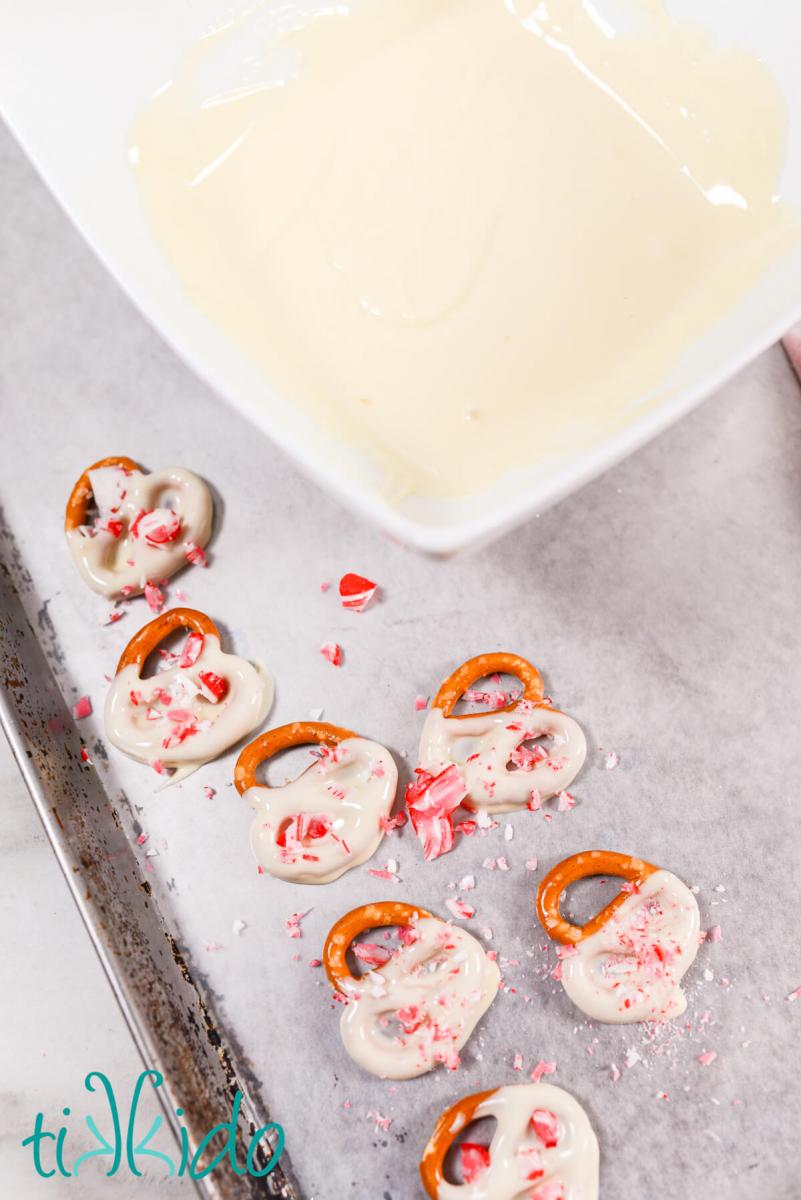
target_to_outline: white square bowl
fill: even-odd
[[[136,183],[127,161],[126,138],[134,116],[171,73],[182,53],[214,24],[230,18],[246,5],[223,0],[143,0],[118,6],[103,0],[6,0],[1,5],[3,35],[0,39],[0,100],[4,116],[53,192],[102,260],[161,334],[216,391],[289,453],[311,477],[356,512],[404,542],[431,553],[447,553],[491,539],[566,496],[659,433],[776,340],[801,316],[801,246],[786,254],[729,315],[688,348],[665,384],[663,398],[585,451],[510,474],[483,493],[448,501],[410,497],[393,504],[382,495],[379,472],[359,453],[325,439],[309,417],[270,388],[268,380],[184,297],[178,282],[161,257],[141,209]],[[750,0],[669,0],[669,11],[707,26],[722,42],[732,42],[764,59],[782,88],[788,111],[788,144],[782,191],[785,198],[801,208],[801,74],[797,62],[801,38],[801,6],[794,0],[755,4]],[[596,0],[595,7],[607,11],[619,0]]]

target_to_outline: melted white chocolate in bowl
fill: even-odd
[[[778,88],[760,62],[733,48],[715,49],[699,28],[674,22],[652,1],[640,32],[615,34],[589,5],[564,0],[358,0],[313,15],[288,32],[264,32],[265,8],[199,41],[136,121],[130,150],[151,227],[190,300],[258,365],[278,391],[317,416],[326,432],[362,448],[383,467],[391,491],[456,497],[488,486],[506,471],[583,450],[623,425],[655,398],[683,349],[737,303],[761,273],[801,232],[798,217],[777,199],[786,125]]]

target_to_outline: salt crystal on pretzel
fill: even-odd
[[[211,534],[212,506],[210,493],[201,479],[180,467],[147,474],[128,458],[108,458],[89,469],[75,485],[67,505],[65,529],[70,552],[81,576],[92,589],[112,599],[143,593],[146,581],[171,576],[187,562],[179,539],[189,537],[198,548],[207,542]],[[94,528],[86,525],[90,500],[95,503],[100,515]],[[169,507],[162,502],[168,497],[172,499]]]
[[[569,1200],[597,1200],[599,1193],[599,1155],[597,1139],[585,1111],[571,1095],[554,1085],[538,1083],[502,1087],[463,1098],[442,1114],[424,1151],[420,1166],[423,1187],[432,1200]],[[475,1156],[469,1155],[470,1172],[463,1171],[463,1183],[452,1184],[444,1174],[445,1160],[456,1138],[474,1122],[494,1117],[495,1127],[489,1147],[476,1146]],[[462,1143],[472,1148],[475,1143]]]
[[[272,875],[298,883],[328,883],[370,858],[381,842],[395,798],[398,770],[388,749],[330,724],[299,722],[263,734],[243,750],[235,767],[235,785],[256,811],[251,830],[251,847],[261,867]],[[314,745],[317,753],[313,762],[298,777],[278,788],[260,784],[255,770],[280,750],[300,745]],[[383,877],[396,880],[393,871]]]

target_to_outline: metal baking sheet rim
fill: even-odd
[[[123,826],[98,774],[80,758],[83,743],[57,681],[63,657],[54,634],[44,625],[51,644],[44,646],[26,614],[23,597],[36,601],[32,579],[22,563],[14,537],[0,509],[0,721],[61,870],[144,1065],[161,1071],[165,1085],[156,1093],[177,1145],[180,1127],[174,1109],[181,1105],[193,1141],[229,1115],[236,1090],[243,1096],[238,1132],[239,1159],[244,1159],[250,1137],[272,1119],[237,1054],[235,1039],[216,1018],[212,997],[191,972],[180,949],[180,939],[165,920],[140,869]],[[208,1200],[239,1200],[267,1194],[285,1200],[304,1200],[285,1151],[275,1169],[266,1177],[236,1176],[229,1167],[193,1182],[198,1195]],[[266,1157],[254,1157],[259,1170],[266,1165]]]

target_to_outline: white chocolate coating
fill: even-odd
[[[186,543],[203,548],[210,538],[212,523],[212,502],[210,492],[203,480],[184,468],[172,467],[148,474],[138,471],[127,473],[119,467],[105,467],[88,473],[94,497],[102,518],[112,517],[123,522],[122,534],[116,538],[108,531],[84,526],[66,531],[70,553],[81,576],[91,589],[111,599],[141,593],[146,582],[166,579],[186,565]],[[161,546],[149,544],[142,536],[132,536],[130,530],[138,515],[159,508],[168,508],[176,513],[182,525],[175,540]]]
[[[325,753],[297,778],[281,787],[256,786],[247,790],[245,797],[256,811],[250,834],[251,846],[259,865],[271,875],[300,883],[321,884],[330,882],[371,857],[384,837],[379,818],[389,816],[397,790],[397,768],[389,751],[377,743],[358,737],[343,740],[332,752]],[[280,845],[277,840],[282,834],[286,843],[286,824],[301,815],[325,818],[330,830],[322,836],[303,837],[302,841]]]
[[[501,976],[497,966],[471,934],[431,916],[417,921],[418,940],[401,948],[382,969],[370,972],[345,991],[348,1001],[341,1018],[341,1036],[347,1052],[362,1068],[384,1079],[410,1079],[428,1072],[440,1061],[453,1068],[458,1065],[458,1054],[497,994]],[[392,1023],[398,1011],[403,1019]]]
[[[489,1148],[490,1164],[473,1182],[457,1185],[444,1181],[439,1187],[439,1200],[527,1200],[538,1195],[538,1189],[549,1183],[562,1185],[562,1193],[554,1192],[562,1200],[597,1200],[599,1193],[599,1150],[596,1136],[585,1111],[569,1093],[549,1083],[503,1086],[477,1108],[473,1120],[494,1117],[498,1123]],[[557,1146],[547,1148],[531,1124],[532,1115],[539,1109],[555,1115],[558,1123]],[[464,1125],[458,1120],[455,1132],[460,1132]]]
[[[696,898],[683,882],[670,872],[661,869],[648,876],[637,893],[628,897],[601,929],[577,943],[575,952],[562,960],[562,985],[573,1002],[591,1018],[608,1023],[667,1020],[681,1015],[686,1009],[686,998],[680,986],[680,981],[696,957],[699,945],[700,918]]]
[[[438,707],[430,711],[422,731],[419,753],[419,766],[436,775],[453,763],[458,765],[467,786],[470,806],[492,813],[504,813],[527,807],[533,790],[545,800],[568,787],[581,770],[586,756],[586,739],[579,725],[567,714],[527,701],[520,701],[513,711],[479,713],[463,717],[446,717]],[[550,736],[555,743],[545,758],[530,769],[510,768],[511,755],[525,739]]]
[[[111,682],[105,705],[105,725],[108,738],[119,749],[134,759],[148,763],[159,761],[166,767],[182,768],[182,777],[215,758],[256,728],[264,719],[271,705],[274,691],[272,679],[243,658],[222,652],[217,636],[206,635],[201,653],[190,668],[175,666],[142,680],[134,664],[124,667]],[[201,696],[197,679],[204,672],[211,672],[224,678],[228,685],[226,694],[215,704]],[[175,721],[169,714],[190,713],[198,730],[177,742],[176,730],[192,725],[192,721]],[[165,703],[161,698],[166,694],[170,699]],[[133,692],[139,703],[132,703]]]

